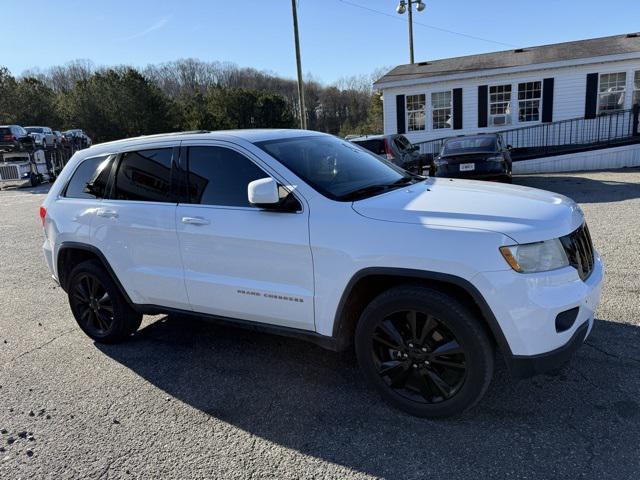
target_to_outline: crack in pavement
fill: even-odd
[[[4,364],[3,363],[3,368],[6,367],[17,360],[34,352],[40,350],[45,347],[62,337],[77,330],[75,328],[71,328],[64,331],[58,335],[39,345],[14,357]]]
[[[589,342],[584,342],[585,344],[589,346],[595,350],[600,352],[605,355],[610,357],[622,360],[629,360],[635,362],[640,363],[640,359],[633,357],[628,356],[620,355],[606,351],[606,350],[593,344]]]

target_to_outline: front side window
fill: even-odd
[[[634,90],[633,103],[636,104],[640,104],[640,71],[636,71],[634,77]]]
[[[433,129],[443,129],[452,127],[451,121],[452,113],[452,98],[451,91],[447,91],[443,92],[435,92],[431,94],[432,116],[432,121]]]
[[[533,81],[535,82],[518,83],[518,122],[535,122],[540,121],[540,106],[542,90],[542,81]]]
[[[497,85],[489,87],[489,110],[491,125],[496,126],[510,124],[511,104],[511,93],[512,89],[511,85]]]
[[[80,198],[89,199],[104,198],[112,164],[113,157],[109,156],[101,156],[88,159],[82,162],[77,168],[73,174],[65,190],[64,197],[71,198]]]
[[[299,137],[272,140],[255,143],[257,146],[273,157],[317,191],[329,198],[340,201],[353,201],[406,185],[413,178],[410,174],[368,151],[356,145],[332,136],[324,135],[311,135]]]
[[[200,204],[237,207],[251,207],[248,201],[248,183],[270,176],[245,156],[233,150],[222,147],[188,147],[188,201],[192,204]]]
[[[408,131],[425,131],[425,114],[426,94],[418,94],[416,95],[406,95],[406,105],[408,124]]]
[[[161,202],[171,202],[171,170],[172,148],[165,148],[124,153],[120,162],[116,176],[114,199],[119,200]]]
[[[626,84],[626,72],[619,72],[621,73],[600,74],[599,87],[598,112],[603,113],[620,110],[624,108],[624,99]]]

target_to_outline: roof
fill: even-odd
[[[640,32],[620,35],[605,37],[510,50],[422,62],[397,66],[375,82],[373,86],[380,86],[387,83],[403,80],[422,79],[439,76],[473,72],[482,72],[497,69],[549,63],[562,61],[631,53],[640,53]]]
[[[289,129],[241,129],[237,130],[207,131],[205,130],[178,132],[158,134],[130,138],[95,144],[85,151],[96,152],[108,151],[113,145],[140,144],[176,140],[176,137],[180,137],[180,140],[224,140],[231,141],[240,139],[251,143],[255,143],[263,141],[307,136],[314,135],[328,135],[320,132],[307,130]]]

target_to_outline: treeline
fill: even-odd
[[[43,125],[61,129],[82,128],[97,142],[148,134],[181,130],[249,128],[297,128],[299,124],[298,113],[297,85],[295,81],[250,68],[239,68],[235,64],[185,59],[138,69],[126,66],[99,69],[89,62],[79,61],[41,71],[28,71],[16,78],[5,67],[0,67],[0,124]],[[382,102],[371,86],[378,73],[373,75],[345,78],[333,85],[325,86],[312,79],[305,81],[305,103],[308,128],[343,136],[354,133],[382,133]]]

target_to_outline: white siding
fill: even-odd
[[[544,173],[593,170],[609,169],[640,166],[640,144],[631,145],[549,157],[521,161],[513,163],[513,174]]]
[[[593,63],[585,65],[534,70],[525,72],[497,75],[484,74],[477,77],[458,80],[446,80],[430,83],[428,79],[410,86],[383,88],[384,116],[384,134],[397,133],[396,108],[396,95],[401,94],[408,95],[422,93],[427,94],[427,129],[421,132],[406,132],[407,137],[414,143],[443,137],[501,130],[539,124],[540,122],[518,123],[517,112],[517,83],[531,81],[541,81],[545,78],[554,78],[553,121],[584,117],[585,110],[586,78],[587,73],[602,73],[627,72],[627,91],[625,99],[625,108],[631,108],[632,86],[633,73],[640,69],[640,59],[600,63],[595,58]],[[478,128],[478,85],[512,84],[512,121],[510,125],[501,128],[495,127]],[[430,92],[449,90],[455,88],[463,88],[463,130],[445,129],[431,130]]]

